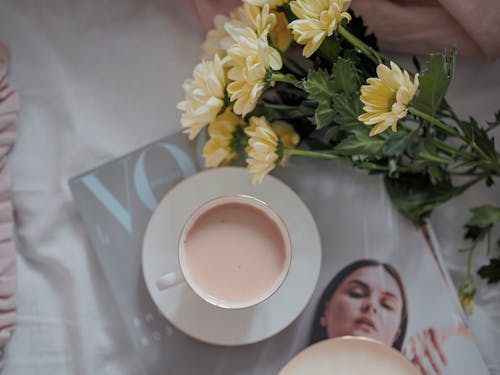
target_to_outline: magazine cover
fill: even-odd
[[[109,298],[114,299],[121,314],[124,329],[135,349],[134,363],[145,374],[275,374],[296,354],[309,345],[324,339],[348,335],[358,335],[374,338],[400,351],[424,374],[489,374],[466,325],[455,291],[434,247],[438,246],[430,226],[424,231],[417,229],[395,211],[386,195],[382,181],[334,162],[291,159],[286,169],[276,171],[275,176],[293,189],[310,211],[318,227],[322,245],[321,268],[317,284],[305,307],[291,323],[272,336],[252,344],[223,346],[206,343],[182,332],[158,310],[146,287],[141,265],[143,237],[150,218],[163,197],[179,182],[201,170],[203,163],[194,142],[189,142],[184,134],[176,134],[153,143],[74,178],[69,182],[73,196],[112,292]],[[193,311],[193,319],[204,320]],[[220,333],[223,337],[225,327],[221,326]]]

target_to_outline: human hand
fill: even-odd
[[[442,375],[442,367],[448,365],[447,359],[444,353],[443,346],[445,340],[445,336],[441,335],[436,329],[431,327],[417,333],[410,338],[409,345],[403,350],[403,354],[417,367],[422,375]]]

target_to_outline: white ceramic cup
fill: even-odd
[[[186,283],[198,296],[207,302],[220,308],[233,309],[240,309],[254,306],[264,301],[274,294],[280,287],[286,278],[290,267],[292,254],[292,247],[290,235],[284,222],[278,214],[266,203],[254,197],[246,195],[227,195],[214,198],[206,202],[197,208],[189,217],[183,227],[178,242],[178,257],[179,269],[159,277],[156,281],[156,285],[159,290],[164,290],[182,283]],[[238,203],[248,205],[259,210],[275,223],[284,241],[284,265],[277,280],[274,285],[256,298],[243,302],[239,301],[237,302],[218,299],[210,295],[205,292],[202,285],[198,285],[193,279],[189,271],[185,256],[185,245],[186,236],[193,225],[199,217],[209,210],[216,207],[228,203]],[[260,277],[256,273],[255,278]]]

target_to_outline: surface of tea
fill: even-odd
[[[272,289],[285,267],[285,239],[278,225],[263,211],[249,204],[237,202],[230,202],[221,204],[209,209],[198,217],[187,232],[184,243],[185,249],[185,259],[189,273],[196,285],[213,298],[232,303],[240,303],[253,300]]]

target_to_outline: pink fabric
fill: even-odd
[[[377,37],[382,50],[415,54],[424,54],[441,51],[456,46],[461,56],[483,60],[496,60],[500,55],[500,0],[352,0],[351,6],[356,13],[362,16],[369,29],[375,33]],[[240,4],[241,0],[189,0],[203,25],[208,28],[212,27],[212,21],[214,16],[219,13],[228,13],[230,9]]]
[[[10,338],[16,321],[16,301],[15,297],[16,285],[16,262],[13,238],[14,221],[10,181],[6,167],[6,161],[7,153],[15,143],[19,104],[18,96],[15,90],[11,88],[7,82],[8,52],[7,48],[0,42],[0,351],[3,355],[3,348]]]
[[[352,0],[352,7],[355,12],[361,15],[371,31],[375,33],[383,50],[405,52],[415,54],[426,54],[457,46],[460,56],[492,61],[500,57],[500,0],[494,0],[379,0]]]
[[[243,2],[240,0],[189,0],[189,2],[204,27],[208,29],[212,28],[214,26],[213,22],[213,18],[218,14],[228,14],[234,8]]]

